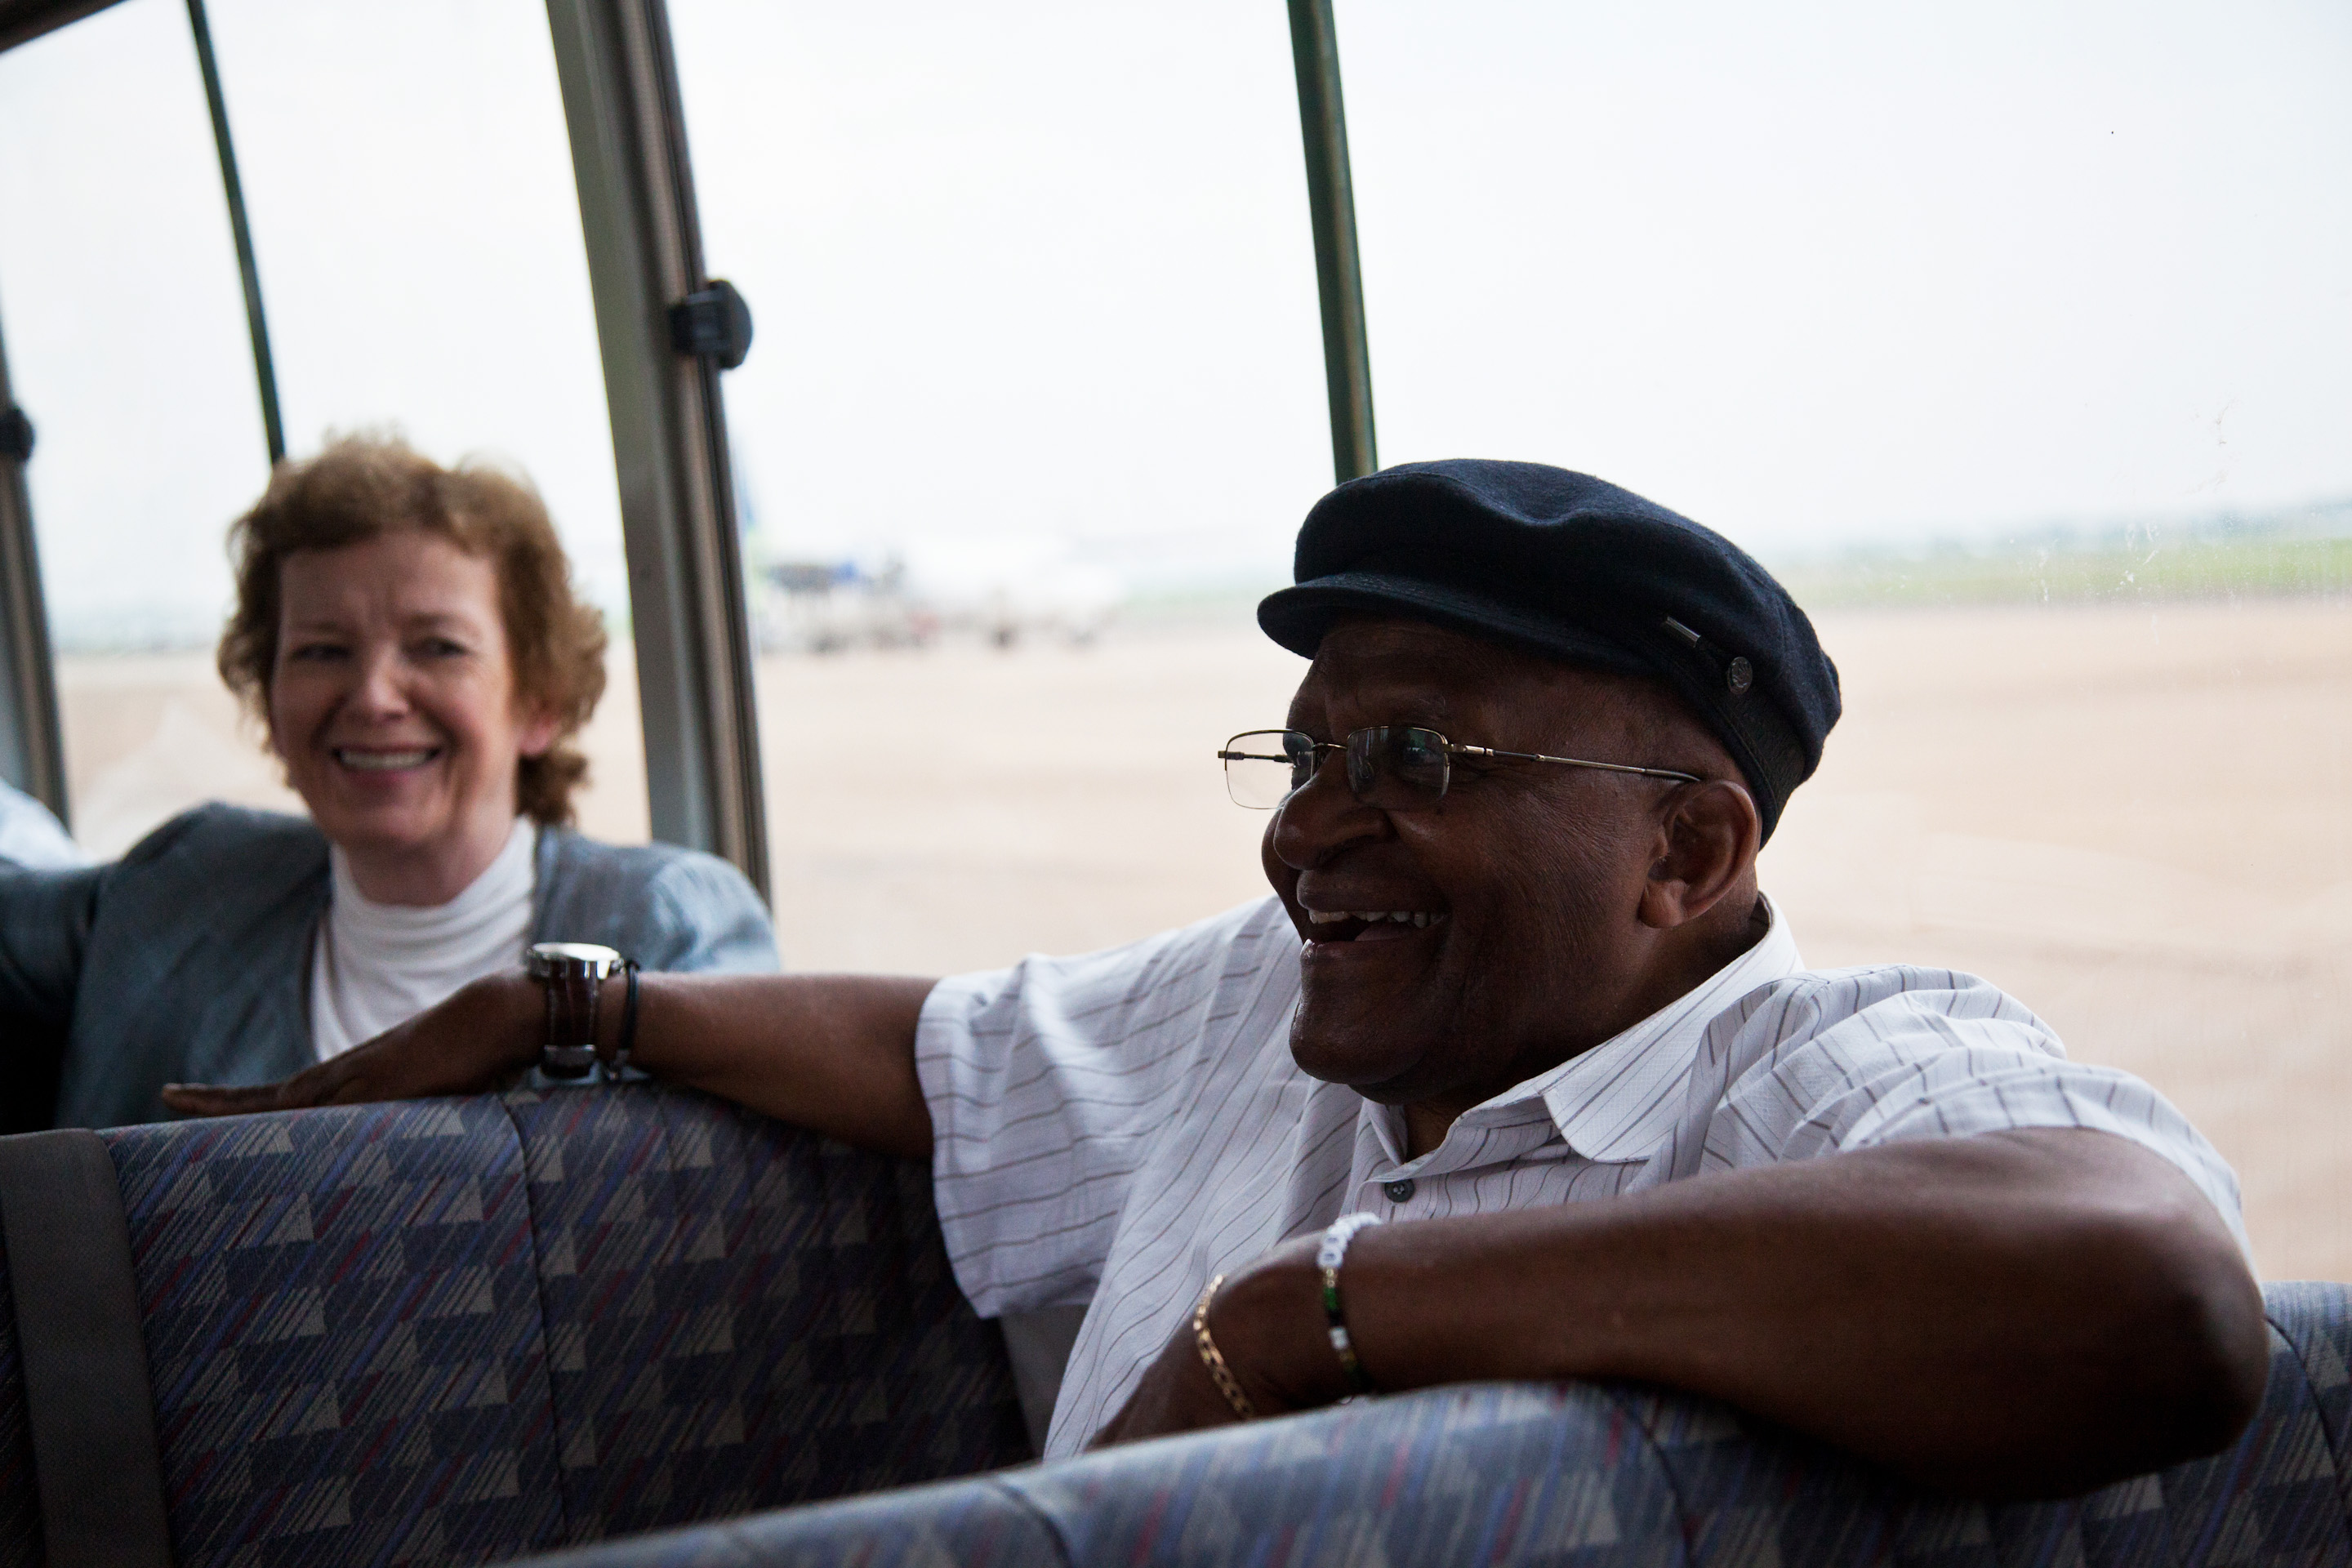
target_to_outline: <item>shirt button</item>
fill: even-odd
[[[1416,1190],[1416,1184],[1412,1178],[1400,1178],[1384,1183],[1384,1191],[1391,1203],[1404,1204],[1412,1199]]]

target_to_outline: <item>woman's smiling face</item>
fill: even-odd
[[[334,550],[294,552],[280,565],[281,612],[268,708],[271,743],[322,832],[345,851],[362,892],[381,901],[421,905],[445,902],[467,887],[505,844],[515,818],[517,763],[548,750],[556,721],[519,707],[495,565],[432,533],[404,529]]]

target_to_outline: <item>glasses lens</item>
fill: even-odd
[[[1450,755],[1444,737],[1433,731],[1416,727],[1382,727],[1352,731],[1347,741],[1347,753],[1349,785],[1359,799],[1381,809],[1412,809],[1428,806],[1444,795],[1450,778]]]
[[[1271,730],[1235,734],[1219,753],[1223,763],[1229,794],[1236,804],[1255,809],[1270,809],[1278,805],[1312,774],[1315,756],[1312,739],[1298,731]]]

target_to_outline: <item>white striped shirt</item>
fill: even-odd
[[[981,1315],[1087,1306],[1055,1410],[1047,1456],[1071,1453],[1118,1410],[1208,1279],[1356,1208],[1406,1221],[1611,1197],[1712,1171],[1770,1164],[1895,1142],[2038,1127],[2094,1128],[2137,1142],[2181,1168],[2243,1238],[2235,1178],[2215,1151],[2149,1086],[2116,1070],[2069,1062],[2051,1028],[1994,986],[1964,973],[1892,965],[1810,973],[1777,910],[1765,937],[1694,991],[1608,1041],[1462,1114],[1437,1149],[1404,1161],[1402,1113],[1303,1073],[1287,1048],[1301,944],[1280,904],[1273,899],[1115,950],[943,981],[923,1006],[917,1064],[935,1126],[935,1183],[946,1244],[960,1283]]]

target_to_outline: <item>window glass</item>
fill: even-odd
[[[1330,476],[1315,279],[1287,36],[1282,8],[1230,0],[1177,7],[1115,7],[1058,0],[865,7],[750,0],[678,0],[671,7],[709,270],[742,289],[758,321],[751,359],[724,383],[762,654],[760,686],[779,938],[793,966],[957,970],[1133,938],[1261,894],[1254,818],[1227,803],[1213,752],[1231,732],[1281,721],[1300,664],[1255,633],[1250,605],[1286,575],[1293,531]]]
[[[2352,18],[2326,6],[2001,3],[1960,12],[1826,3],[1571,8],[1520,0],[1440,9],[1392,0],[1342,0],[1339,7],[1384,461],[1490,453],[1595,471],[1715,525],[1785,573],[1843,669],[1848,713],[1764,858],[1764,876],[1814,966],[1901,959],[1981,972],[2051,1019],[2074,1055],[2146,1075],[2185,1110],[2240,1170],[2259,1262],[2271,1276],[2340,1278],[2352,1268],[2352,1151],[2338,1129],[2352,1083],[2340,1023],[2352,1001],[2352,606],[2345,599],[2352,537]]]
[[[16,394],[40,427],[29,476],[59,668],[74,826],[86,848],[111,856],[179,808],[208,797],[299,810],[211,668],[211,647],[231,596],[223,536],[268,477],[257,397],[222,185],[185,9],[169,0],[131,0],[0,57],[0,294]],[[453,1],[319,6],[272,0],[217,0],[209,9],[257,247],[289,445],[300,458],[334,430],[396,429],[442,462],[476,453],[526,471],[547,497],[582,584],[615,629],[608,694],[585,740],[593,771],[580,801],[583,827],[607,838],[643,840],[647,816],[611,450],[569,154],[542,10]]]
[[[570,151],[543,5],[471,0],[211,0],[210,14],[269,316],[287,441],[297,457],[315,450],[329,432],[395,428],[442,463],[474,455],[525,471],[547,500],[583,589],[604,609],[614,634],[607,692],[585,741],[593,773],[579,803],[582,827],[598,837],[643,842],[648,827],[616,483]]]
[[[0,56],[0,310],[15,395],[36,423],[38,443],[26,470],[58,670],[73,827],[86,849],[111,856],[172,813],[206,796],[281,806],[293,803],[210,669],[208,648],[230,601],[223,529],[262,488],[268,467],[238,276],[186,13],[174,0],[131,0]]]

